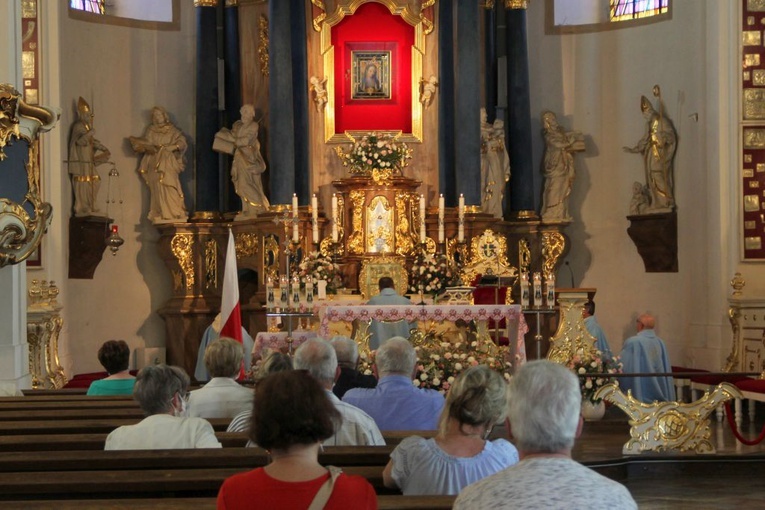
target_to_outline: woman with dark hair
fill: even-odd
[[[98,357],[99,361],[109,374],[106,378],[92,382],[87,392],[87,395],[131,395],[133,391],[135,381],[135,377],[130,374],[129,369],[130,348],[124,340],[108,340],[100,348],[98,352]]]
[[[505,419],[508,405],[508,387],[502,376],[486,366],[479,365],[470,368],[459,375],[450,389],[439,422],[439,429],[435,438],[430,439],[414,436],[404,439],[391,454],[391,459],[383,472],[384,486],[401,489],[404,495],[456,495],[466,486],[519,462],[518,450],[505,439],[487,440],[492,427]]]
[[[221,446],[210,423],[202,418],[186,417],[188,396],[189,377],[183,369],[177,366],[159,365],[150,365],[143,368],[137,376],[134,391],[134,397],[147,417],[137,424],[118,427],[107,436],[104,449],[113,450],[189,449],[194,448],[220,448]]]
[[[268,466],[232,476],[224,482],[218,495],[217,509],[324,508],[328,510],[349,508],[349,505],[356,509],[377,509],[376,492],[363,477],[343,475],[337,467],[323,468],[317,460],[321,442],[332,436],[341,417],[318,382],[305,371],[294,370],[276,373],[265,378],[257,386],[253,413],[249,433],[250,439],[268,451],[272,461]]]

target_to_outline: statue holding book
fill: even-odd
[[[241,119],[235,122],[231,129],[223,128],[215,135],[213,150],[234,156],[231,172],[231,177],[237,194],[242,200],[242,212],[236,219],[244,219],[257,216],[259,212],[267,211],[270,204],[265,194],[262,183],[261,176],[266,169],[266,165],[261,153],[258,138],[259,125],[255,118],[254,106],[247,104],[240,109]]]

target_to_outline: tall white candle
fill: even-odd
[[[439,195],[438,208],[438,243],[444,243],[445,241],[444,218],[445,202],[443,194]]]
[[[419,204],[420,217],[421,221],[420,226],[420,242],[425,244],[426,238],[426,229],[425,220],[426,216],[425,205],[425,200],[424,195],[421,194]]]
[[[294,244],[299,242],[299,228],[297,219],[298,217],[298,198],[296,194],[293,194],[292,202],[293,224],[293,231],[292,235],[293,239]]]
[[[331,202],[332,224],[332,239],[334,243],[337,243],[339,238],[338,233],[338,199],[336,194],[333,194]]]
[[[311,199],[312,217],[312,225],[313,243],[319,243],[318,217],[318,202],[316,194],[313,194]]]
[[[463,243],[464,239],[464,222],[465,206],[465,202],[464,195],[460,194],[458,206],[458,241]]]

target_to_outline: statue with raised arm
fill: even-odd
[[[543,192],[542,219],[549,221],[571,221],[568,204],[575,175],[574,160],[574,152],[585,151],[584,140],[582,133],[573,131],[567,132],[558,123],[556,114],[546,110],[542,115],[542,120],[545,149],[543,162],[545,179]]]
[[[242,199],[242,212],[236,219],[244,219],[254,217],[260,212],[268,211],[270,204],[264,192],[261,177],[266,169],[266,165],[260,150],[260,144],[258,138],[259,126],[255,118],[255,112],[252,105],[246,104],[241,107],[240,112],[241,118],[233,124],[231,129],[224,128],[216,134],[216,142],[213,149],[219,152],[233,154],[233,160],[231,176],[237,195]]]
[[[150,204],[148,219],[154,223],[165,223],[186,220],[188,216],[179,177],[184,168],[183,156],[187,148],[187,142],[182,132],[171,123],[167,110],[156,105],[152,110],[152,121],[145,131],[143,137],[128,137],[134,151],[143,154],[138,171],[148,186],[150,193]]]
[[[499,218],[503,218],[503,209],[502,205],[506,183],[510,178],[510,168],[509,155],[506,149],[504,139],[504,122],[497,118],[493,124],[488,123],[485,109],[481,108],[480,116],[481,122],[480,132],[481,136],[481,202],[483,211]]]
[[[641,95],[641,111],[646,121],[646,131],[644,135],[634,147],[623,147],[624,151],[643,155],[644,170],[650,203],[645,207],[644,214],[671,212],[675,207],[673,178],[674,160],[677,144],[677,134],[673,125],[664,113],[661,100],[660,90],[657,84],[652,91],[658,99],[659,111],[655,110],[649,99]]]
[[[72,125],[70,137],[68,159],[68,171],[72,178],[72,183],[74,194],[74,216],[88,216],[99,211],[97,203],[98,193],[100,186],[100,177],[96,167],[109,161],[110,152],[95,136],[93,125],[93,114],[89,104],[80,96],[77,106],[78,120]]]

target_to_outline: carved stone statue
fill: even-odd
[[[664,115],[658,86],[654,86],[654,93],[659,99],[659,113],[654,109],[650,101],[645,96],[641,96],[641,110],[646,120],[646,132],[635,146],[622,148],[627,152],[641,154],[643,159],[646,182],[650,202],[644,210],[644,214],[660,213],[672,211],[675,205],[673,179],[674,158],[677,145],[677,134],[671,121]]]
[[[503,211],[502,204],[506,182],[510,179],[510,170],[509,155],[505,147],[504,138],[504,122],[498,118],[493,124],[488,124],[486,111],[482,107],[481,112],[481,201],[483,211],[499,218],[503,218]]]
[[[254,217],[260,212],[268,210],[270,204],[263,190],[261,175],[267,169],[260,150],[260,144],[258,140],[259,125],[254,118],[254,109],[252,105],[243,105],[240,110],[241,119],[235,122],[231,129],[224,128],[216,134],[216,143],[212,149],[233,155],[233,161],[231,175],[235,190],[242,202],[242,212],[236,219],[244,219]]]
[[[100,187],[100,177],[97,171],[96,167],[107,162],[110,156],[110,152],[95,136],[93,125],[93,114],[89,105],[81,96],[78,102],[78,120],[73,123],[70,136],[68,159],[68,171],[72,178],[72,184],[74,192],[74,216],[88,216],[99,211],[97,203],[98,192]]]
[[[426,109],[429,107],[435,94],[438,83],[436,76],[432,75],[426,80],[422,77],[421,82],[422,90],[420,96],[420,101]]]
[[[576,131],[567,132],[559,125],[555,113],[546,110],[542,115],[543,132],[545,143],[545,150],[543,162],[545,179],[543,192],[542,219],[549,221],[571,221],[568,204],[575,175],[573,152],[585,150],[583,135]]]
[[[314,93],[314,100],[318,112],[322,111],[328,100],[326,88],[327,77],[322,80],[315,76],[310,77],[310,88]]]
[[[641,183],[637,181],[633,183],[633,194],[630,205],[630,215],[638,215],[645,214],[650,202],[650,200],[647,187]]]
[[[167,112],[163,107],[155,106],[152,110],[152,120],[145,130],[143,137],[128,137],[134,151],[143,154],[138,171],[148,185],[150,193],[150,205],[148,219],[154,223],[164,223],[178,221],[185,221],[188,216],[179,177],[184,168],[183,156],[187,148],[187,142],[182,132],[171,123]]]

